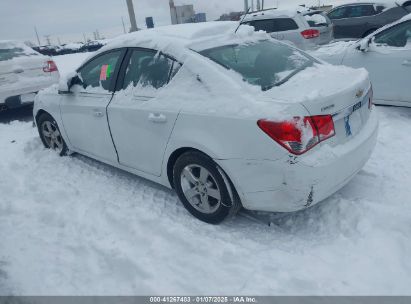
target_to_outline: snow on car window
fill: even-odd
[[[242,45],[229,45],[206,50],[199,52],[203,55],[225,67],[233,70],[241,74],[244,80],[251,84],[261,86],[262,90],[267,90],[275,86],[281,85],[294,75],[305,68],[313,64],[313,60],[301,52],[295,49],[283,44],[268,40]]]
[[[17,57],[27,56],[27,55],[22,48],[0,49],[0,61],[3,61],[10,60]]]
[[[316,14],[312,14],[306,15],[304,16],[309,25],[309,26],[314,27],[323,26],[328,24],[326,17],[324,15],[317,13]]]

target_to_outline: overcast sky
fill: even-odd
[[[129,23],[126,0],[0,0],[0,39],[10,39],[29,40],[36,42],[34,31],[34,26],[36,26],[43,44],[45,43],[44,35],[50,35],[53,43],[57,43],[57,37],[64,43],[83,40],[83,32],[89,38],[93,38],[93,33],[97,28],[102,36],[111,37],[123,33],[121,17],[123,17],[128,29]],[[155,26],[170,24],[170,18],[168,0],[133,0],[139,27],[145,27],[145,16],[154,16]],[[175,5],[186,4],[194,4],[195,12],[206,12],[208,21],[216,19],[222,14],[232,11],[243,10],[243,0],[175,0]],[[304,3],[319,2],[314,0],[265,0],[266,7],[276,6],[278,1],[280,7]],[[321,0],[322,4],[328,0]]]

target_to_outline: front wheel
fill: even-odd
[[[177,161],[174,167],[173,174],[174,187],[181,201],[187,210],[194,216],[202,221],[212,224],[218,224],[227,218],[237,213],[241,205],[237,194],[231,183],[222,171],[212,159],[202,153],[193,151],[183,154]]]
[[[43,143],[46,148],[54,150],[61,156],[66,155],[68,150],[67,146],[61,134],[57,123],[52,116],[46,113],[42,113],[39,117],[37,121],[38,129],[40,137]]]

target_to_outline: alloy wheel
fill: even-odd
[[[221,204],[221,193],[214,177],[207,169],[199,165],[188,165],[183,170],[181,174],[181,186],[185,197],[190,204],[197,210],[203,213],[211,214],[219,208]]]

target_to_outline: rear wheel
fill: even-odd
[[[183,154],[176,162],[173,172],[174,187],[180,199],[187,210],[193,215],[199,219],[207,223],[216,224],[220,223],[227,218],[237,213],[241,205],[237,194],[231,183],[222,171],[212,159],[202,153],[193,151]]]
[[[42,113],[39,117],[37,121],[38,129],[40,137],[43,143],[46,148],[54,150],[61,156],[66,155],[68,150],[67,146],[62,136],[58,127],[57,123],[52,116],[46,113]]]

